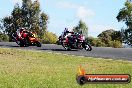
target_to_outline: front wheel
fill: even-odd
[[[37,47],[41,47],[42,46],[40,42],[36,42]]]
[[[19,46],[20,44],[20,47],[28,47],[29,45],[23,42],[20,42]]]
[[[84,47],[86,51],[91,51],[92,50],[92,46],[90,44],[86,43],[85,42],[85,47]]]
[[[65,43],[64,41],[62,44],[62,45],[64,48],[65,49],[69,51],[71,50],[71,49],[70,45]]]

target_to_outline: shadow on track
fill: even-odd
[[[57,51],[79,51],[77,49],[71,50],[59,49],[40,49],[42,50],[46,50]]]
[[[0,45],[0,46],[7,47],[19,47],[21,46],[15,45]]]
[[[76,49],[72,50],[74,49],[70,50],[60,49],[52,49],[52,51],[78,51],[77,49],[75,50]]]

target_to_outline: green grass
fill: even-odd
[[[120,74],[128,74],[132,75],[132,62],[128,61],[109,60],[96,58],[84,57],[63,55],[54,53],[42,52],[31,51],[12,49],[4,48],[0,48],[0,88],[131,88],[132,86],[132,82],[128,84],[88,84],[81,86],[77,84],[76,79],[76,75],[78,71],[79,66],[82,65],[88,74],[115,74],[113,73]]]

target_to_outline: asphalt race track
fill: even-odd
[[[115,48],[102,47],[96,48],[98,47],[93,47],[93,50],[91,51],[79,50],[75,50],[67,51],[60,45],[50,44],[46,44],[42,45],[42,47],[31,46],[29,47],[20,47],[14,42],[0,42],[0,47],[16,48],[20,49],[24,49],[37,50],[44,51],[55,52],[59,53],[68,54],[82,56],[94,57],[103,58],[109,59],[110,58],[115,59],[119,59],[128,60],[132,61],[132,48],[117,48],[119,49]]]

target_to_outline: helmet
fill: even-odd
[[[20,28],[20,32],[25,31],[26,31],[25,28]]]
[[[20,32],[22,32],[24,29],[25,28],[20,28]]]
[[[68,30],[68,28],[65,28],[64,32],[67,32]]]
[[[74,31],[71,31],[71,34],[74,34]]]

